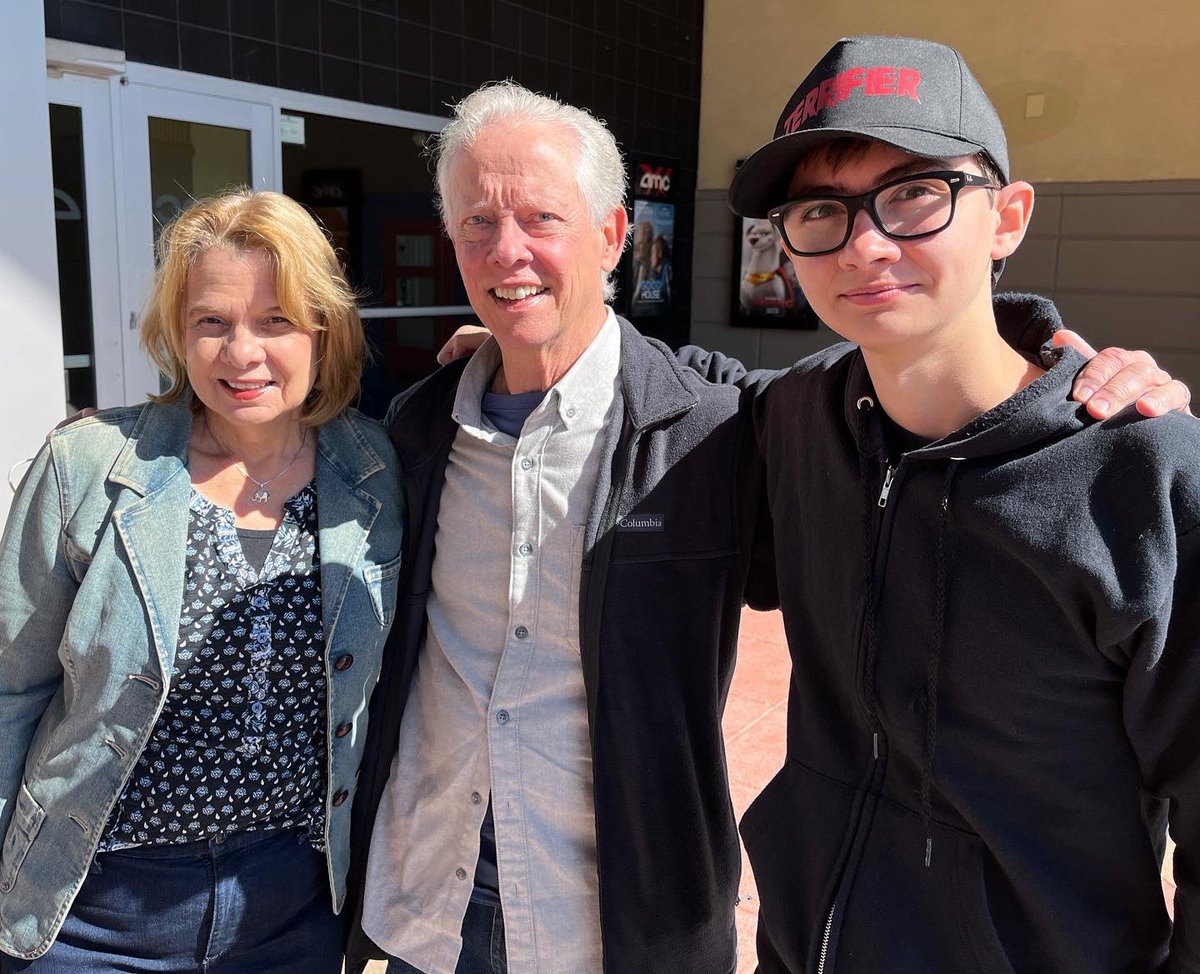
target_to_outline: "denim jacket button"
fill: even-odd
[[[336,671],[343,672],[347,670],[353,665],[354,659],[353,654],[344,654],[337,659],[334,663],[334,668]]]
[[[344,738],[352,729],[352,723],[347,722],[339,725],[335,731],[335,736],[338,738]]]
[[[343,805],[348,797],[348,791],[345,789],[341,789],[335,793],[332,799],[332,804],[336,807]]]

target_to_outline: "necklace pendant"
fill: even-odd
[[[256,503],[265,503],[269,498],[269,493],[264,487],[260,486],[258,490],[254,494],[252,499]]]

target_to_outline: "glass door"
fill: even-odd
[[[157,373],[138,345],[138,328],[153,278],[155,243],[162,228],[193,200],[241,185],[271,189],[274,174],[273,109],[268,105],[131,82],[122,87],[121,168],[123,180],[122,294],[124,389],[125,402],[137,402],[160,387]]]
[[[86,406],[105,407],[124,403],[118,248],[115,210],[111,93],[113,85],[105,78],[65,75],[47,78],[63,345],[65,386],[67,393],[66,416]]]

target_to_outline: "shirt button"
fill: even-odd
[[[345,654],[337,658],[337,659],[334,663],[334,668],[336,671],[343,672],[347,670],[353,665],[354,657],[350,654]]]
[[[576,410],[574,406],[567,408],[566,413],[569,418],[574,417],[576,413]]]
[[[456,878],[461,881],[466,879],[467,875],[466,871],[462,867],[456,868],[455,874]]]
[[[528,638],[529,634],[528,628],[524,626],[519,626],[515,628],[514,633],[517,639],[522,640]]]
[[[504,710],[501,710],[496,713],[496,718],[497,722],[503,725],[509,721],[510,715],[508,711]]]
[[[346,801],[349,794],[347,789],[341,789],[335,793],[332,799],[332,804],[336,807],[343,805]]]
[[[531,469],[534,465],[534,461],[530,458],[526,457],[520,461],[520,466],[522,470],[527,470]]]
[[[352,729],[352,723],[348,722],[339,725],[335,731],[335,736],[338,738],[344,738]]]
[[[534,549],[530,543],[526,542],[519,545],[518,551],[522,555],[526,556],[531,554]]]
[[[474,791],[471,795],[471,800],[472,804],[477,805],[481,804],[482,800],[482,796],[478,791]]]

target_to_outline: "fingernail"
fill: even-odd
[[[1090,409],[1094,412],[1107,416],[1110,408],[1110,404],[1107,399],[1100,397],[1089,399],[1088,404]]]
[[[1092,397],[1096,391],[1096,387],[1086,383],[1080,385],[1077,389],[1077,398],[1086,401]]]

